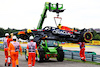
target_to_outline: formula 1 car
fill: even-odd
[[[64,41],[78,42],[87,42],[91,40],[92,40],[92,33],[85,29],[81,30],[83,31],[79,31],[75,32],[77,31],[72,31],[62,30],[58,28],[47,26],[42,29],[36,29],[32,31],[32,32],[35,37],[35,39],[34,39],[36,42],[40,40],[51,40]]]
[[[22,39],[26,37],[27,37],[28,40],[30,35],[34,36],[34,40],[37,42],[40,40],[50,40],[63,41],[77,42],[87,42],[91,40],[92,40],[93,35],[92,34],[89,30],[88,32],[88,29],[84,29],[80,31],[74,31],[62,30],[58,28],[54,27],[47,26],[42,29],[37,29],[31,30],[32,32],[31,33],[27,33],[27,31],[23,31],[26,33],[20,36],[21,39],[22,37]]]

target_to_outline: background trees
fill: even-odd
[[[8,34],[12,33],[17,32],[20,30],[14,29],[9,29],[11,28],[6,29],[0,28],[0,37],[4,37],[5,35],[5,33],[10,33]]]

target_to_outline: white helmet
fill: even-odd
[[[6,33],[5,36],[9,36],[9,33]]]
[[[30,36],[29,39],[32,40],[35,38],[32,36]]]
[[[17,39],[16,35],[15,37],[14,35],[12,39]]]

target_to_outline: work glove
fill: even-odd
[[[22,52],[20,54],[22,57]]]
[[[26,55],[29,56],[28,51],[28,50],[25,51],[27,52]]]
[[[38,50],[36,50],[36,54],[39,55]]]
[[[9,34],[11,35],[11,38],[13,38],[13,33]]]
[[[10,54],[7,55],[10,56]]]
[[[8,50],[8,56],[10,56],[10,52]]]

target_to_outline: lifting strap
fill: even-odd
[[[61,17],[54,17],[54,19],[56,26],[58,26],[56,20],[56,19],[60,19],[59,25],[61,23],[62,19]]]

